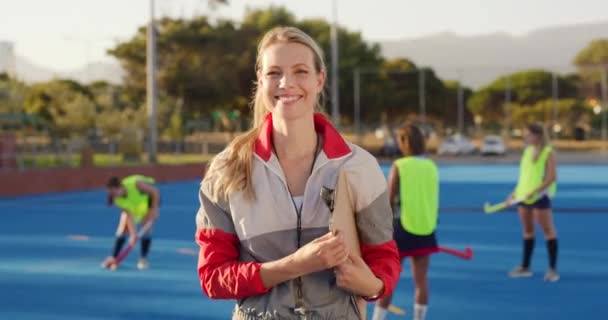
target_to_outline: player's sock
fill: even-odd
[[[414,310],[413,319],[416,320],[425,320],[428,308],[428,306],[427,305],[417,304],[418,303],[414,304]]]
[[[384,320],[386,317],[388,310],[376,304],[373,313],[372,320]]]
[[[113,253],[113,257],[116,258],[119,254],[126,241],[126,236],[122,235],[116,237],[115,242]]]
[[[549,265],[551,269],[556,270],[557,259],[558,253],[558,243],[557,238],[553,238],[555,239],[550,239],[546,241],[547,248],[549,259]]]
[[[533,253],[535,242],[535,238],[531,238],[529,239],[524,239],[524,246],[522,266],[524,269],[528,269],[530,265],[532,253]]]
[[[145,259],[147,256],[149,252],[151,244],[151,237],[147,236],[144,236],[141,240],[141,257]]]

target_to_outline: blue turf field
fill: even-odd
[[[17,320],[43,319],[62,320],[125,319],[229,319],[233,303],[229,301],[211,301],[201,294],[196,273],[196,247],[193,240],[198,180],[160,185],[163,203],[150,257],[151,269],[142,272],[134,268],[139,247],[127,259],[117,272],[101,270],[98,265],[110,251],[118,215],[116,209],[105,207],[105,195],[103,190],[0,199],[0,319]],[[564,320],[579,319],[608,319],[608,311],[602,304],[608,288],[608,242],[605,235],[608,224],[608,165],[561,165],[558,171],[559,180],[558,195],[554,203],[560,246],[559,268],[563,279],[558,283],[546,284],[541,279],[547,265],[545,245],[539,232],[532,267],[535,273],[534,278],[513,280],[506,277],[506,272],[519,262],[521,254],[520,225],[513,211],[486,217],[479,209],[485,200],[501,201],[513,186],[518,169],[513,165],[446,165],[440,167],[441,181],[441,211],[438,237],[441,244],[460,249],[470,245],[475,251],[474,260],[466,261],[444,254],[433,255],[430,272],[431,300],[428,319],[465,319],[469,320],[536,319]],[[406,316],[391,315],[389,319],[411,319],[412,287],[407,265],[397,289],[394,304],[409,311]],[[70,238],[74,235],[87,235],[88,240]]]

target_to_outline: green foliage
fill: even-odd
[[[228,104],[240,95],[238,74],[235,70],[235,65],[239,65],[240,54],[244,50],[242,42],[236,38],[236,30],[232,22],[222,21],[212,26],[205,17],[200,17],[193,20],[174,20],[166,18],[160,21],[158,29],[159,66],[158,79],[160,91],[174,99],[184,99],[184,113],[191,114],[200,112],[208,113],[210,109],[220,104]],[[145,103],[145,28],[140,28],[139,33],[128,42],[121,43],[109,53],[117,57],[128,72],[126,82],[128,90],[135,93],[136,102],[140,104]]]
[[[84,87],[76,82],[69,80],[53,80],[48,82],[35,84],[27,90],[24,101],[23,110],[28,114],[38,116],[52,124],[50,128],[51,132],[54,136],[63,137],[83,135],[93,126],[96,109],[95,105],[91,98],[91,93]]]
[[[7,73],[0,73],[0,114],[19,114],[22,112],[23,104],[25,97],[26,85],[18,80],[10,78]]]
[[[231,21],[221,20],[211,24],[206,17],[199,17],[189,20],[163,18],[158,24],[159,71],[158,75],[160,91],[170,98],[183,101],[182,115],[189,119],[209,116],[212,111],[219,109],[227,111],[238,110],[245,118],[251,114],[248,106],[256,76],[254,70],[257,43],[263,34],[273,27],[283,25],[294,25],[304,30],[317,40],[324,51],[326,62],[330,64],[330,26],[325,20],[311,19],[298,22],[292,14],[282,7],[271,7],[265,10],[248,10],[239,27]],[[379,45],[369,45],[364,41],[359,33],[353,33],[341,28],[339,32],[340,46],[340,101],[343,106],[352,106],[352,72],[355,67],[379,67],[382,62]],[[145,41],[146,27],[141,27],[133,38],[112,48],[109,53],[119,59],[127,72],[126,83],[126,91],[131,92],[135,103],[140,104],[145,103]]]
[[[143,152],[143,133],[141,129],[136,127],[128,127],[122,129],[120,133],[119,145],[118,147],[119,151],[122,156],[124,161],[139,161]]]
[[[584,96],[590,98],[601,98],[601,93],[600,74],[601,70],[608,68],[608,39],[597,39],[590,42],[588,46],[579,51],[574,60],[574,64],[579,68],[580,86],[580,93]]]
[[[574,60],[575,65],[582,67],[594,66],[603,65],[608,65],[608,39],[598,39],[593,41],[586,47],[579,52],[576,56]]]
[[[259,9],[247,10],[246,14],[242,21],[243,27],[250,27],[259,31],[260,31],[260,35],[265,31],[277,26],[288,26],[297,24],[295,16],[283,7],[277,6],[271,6],[267,9]]]
[[[511,98],[511,103],[518,105],[533,105],[540,101],[552,98],[552,73],[542,70],[528,70],[501,77],[489,85],[478,90],[469,98],[468,103],[470,111],[474,114],[482,115],[485,120],[492,122],[496,122],[501,121],[505,114],[504,105],[506,101],[506,91],[507,85],[510,89]],[[558,75],[559,98],[574,98],[577,94],[577,84],[576,79],[570,76],[564,77]]]
[[[180,113],[176,111],[172,113],[169,119],[169,123],[166,130],[165,129],[165,134],[170,138],[176,140],[174,139],[179,139],[183,138],[184,134],[183,123],[183,119]]]
[[[523,127],[528,124],[536,122],[549,123],[553,123],[555,112],[557,112],[557,122],[563,127],[565,135],[572,135],[573,124],[577,123],[582,117],[590,112],[582,101],[574,99],[560,99],[556,101],[549,99],[544,99],[532,105],[523,105],[513,104],[509,106],[512,116],[512,124],[516,127]]]
[[[458,89],[461,84],[457,81],[445,81],[444,83],[445,91],[445,108],[442,117],[446,126],[456,127],[458,123]],[[463,98],[463,103],[464,121],[465,126],[473,124],[473,114],[470,109],[466,107],[466,101],[473,95],[473,91],[470,87],[463,86],[462,90]]]
[[[161,18],[157,23],[158,45],[158,129],[166,138],[181,139],[190,123],[205,124],[215,111],[224,116],[220,121],[225,128],[237,127],[251,116],[249,105],[256,78],[254,67],[258,42],[264,33],[275,26],[293,25],[305,31],[315,39],[322,49],[327,67],[327,89],[331,78],[331,57],[330,24],[322,19],[298,19],[284,7],[271,6],[266,9],[248,10],[239,23],[230,20],[216,19],[201,16],[190,19]],[[41,118],[51,124],[52,133],[58,136],[83,135],[91,127],[99,129],[107,136],[124,138],[128,130],[147,130],[146,95],[146,26],[141,26],[130,39],[111,48],[108,52],[118,59],[126,72],[123,85],[96,82],[84,86],[71,80],[56,80],[27,86],[5,75],[0,75],[0,113],[24,113]],[[406,58],[386,60],[382,57],[379,45],[365,41],[360,33],[338,27],[339,41],[339,97],[343,123],[352,122],[354,101],[354,70],[361,70],[360,100],[362,117],[367,124],[376,122],[383,118],[397,123],[420,111],[420,67]],[[501,125],[505,114],[505,88],[510,87],[512,122],[516,125],[533,120],[552,119],[552,73],[542,70],[528,70],[501,77],[474,93],[471,89],[463,88],[466,102],[465,121],[471,123],[474,114],[482,116],[485,124]],[[426,116],[446,126],[456,126],[458,83],[440,80],[432,69],[424,67]],[[579,96],[592,97],[598,91],[597,74],[590,86],[583,86],[588,77],[582,73],[558,77],[559,94],[558,111],[561,122],[576,118],[583,112],[577,99]],[[580,67],[608,63],[608,40],[600,39],[593,42],[576,56],[575,63]],[[229,114],[239,114],[238,119],[224,119]],[[216,4],[225,4],[226,0],[212,0]],[[326,98],[325,103],[330,110],[330,101]]]
[[[339,88],[339,100],[342,117],[348,119],[352,120],[354,100],[353,94],[354,88],[353,80],[354,76],[354,70],[357,68],[373,70],[379,70],[382,66],[384,59],[382,58],[379,45],[367,43],[359,32],[351,32],[343,28],[338,27],[338,38],[339,54],[338,58]],[[301,29],[315,39],[324,53],[324,59],[328,70],[327,77],[326,86],[328,90],[326,93],[326,106],[329,111],[331,108],[329,97],[329,88],[332,76],[331,71],[331,26],[327,21],[320,19],[307,19],[297,23],[295,26]],[[372,106],[362,103],[372,100],[371,96],[375,95],[372,91],[366,90],[361,90],[362,111],[362,116],[377,116],[381,110],[375,110]],[[367,81],[364,87],[367,89]]]

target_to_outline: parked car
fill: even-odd
[[[506,153],[507,149],[506,145],[504,141],[500,136],[493,135],[489,135],[484,138],[480,149],[481,155],[503,155]]]
[[[469,139],[459,134],[455,134],[444,139],[443,140],[438,149],[438,155],[444,155],[471,154],[476,152],[476,148]]]

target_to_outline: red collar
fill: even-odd
[[[319,113],[314,113],[314,121],[315,131],[323,136],[323,151],[329,159],[339,158],[348,154],[352,151],[338,131],[333,126],[329,120],[323,115]],[[265,118],[261,128],[260,133],[256,140],[254,149],[255,153],[265,161],[269,160],[272,154],[272,136],[273,126],[271,113],[268,113]]]

